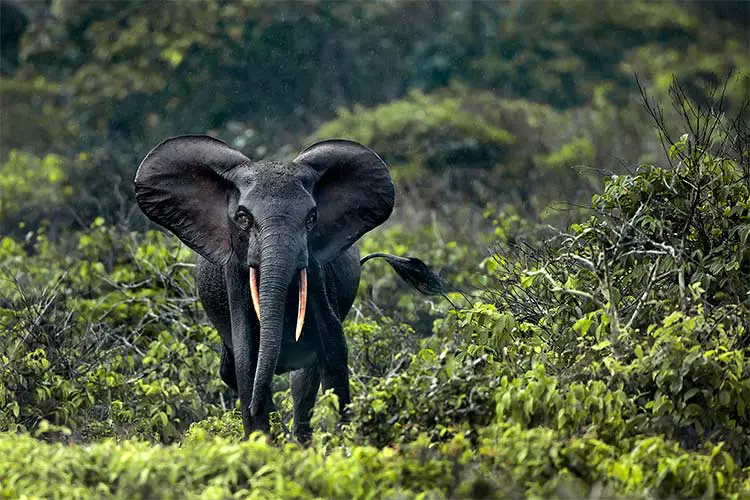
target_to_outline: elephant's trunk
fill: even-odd
[[[261,260],[257,304],[260,322],[260,342],[257,367],[255,375],[251,406],[251,415],[256,416],[263,414],[265,404],[271,398],[270,390],[273,376],[275,372],[281,346],[285,307],[289,287],[297,268],[297,245],[293,237],[280,234],[273,234],[263,238],[261,249]]]

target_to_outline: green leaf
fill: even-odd
[[[593,350],[598,351],[602,350],[612,345],[611,341],[607,340],[600,342],[592,347]]]

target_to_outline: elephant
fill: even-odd
[[[270,432],[269,415],[273,409],[271,385],[274,374],[290,373],[295,437],[301,441],[310,440],[312,411],[320,385],[337,394],[344,423],[348,417],[346,407],[351,402],[347,348],[342,322],[354,303],[363,263],[373,258],[384,258],[400,276],[424,294],[446,294],[445,282],[419,259],[376,253],[360,259],[355,243],[361,236],[386,221],[393,211],[395,191],[387,166],[375,152],[356,142],[336,139],[318,142],[303,150],[292,162],[254,161],[218,139],[203,135],[184,135],[165,140],[148,153],[139,166],[134,181],[137,205],[148,218],[170,231],[198,254],[196,278],[199,298],[208,317],[222,338],[220,376],[238,394],[245,437],[254,431]]]

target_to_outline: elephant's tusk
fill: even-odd
[[[249,277],[251,292],[252,300],[255,312],[260,322],[259,288],[258,290],[258,273],[256,268],[250,266],[249,271]]]
[[[298,309],[295,339],[299,341],[304,323],[306,310],[307,294],[307,276],[306,269],[301,269],[299,277],[299,290]]]

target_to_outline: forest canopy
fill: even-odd
[[[298,1],[240,0],[152,1],[0,0],[0,496],[81,497],[441,498],[576,497],[750,497],[750,3],[742,1],[537,1]],[[396,185],[396,208],[388,222],[359,241],[361,253],[383,252],[420,257],[453,287],[445,297],[419,297],[380,261],[365,265],[355,305],[345,322],[352,392],[351,421],[342,426],[334,393],[322,391],[314,408],[312,442],[304,447],[293,439],[289,377],[275,377],[271,440],[257,433],[244,441],[236,394],[219,379],[221,341],[195,292],[195,252],[145,218],[135,202],[133,179],[141,159],[162,139],[181,134],[207,134],[221,139],[253,159],[287,161],[317,139],[342,138],[363,142],[385,159]]]

